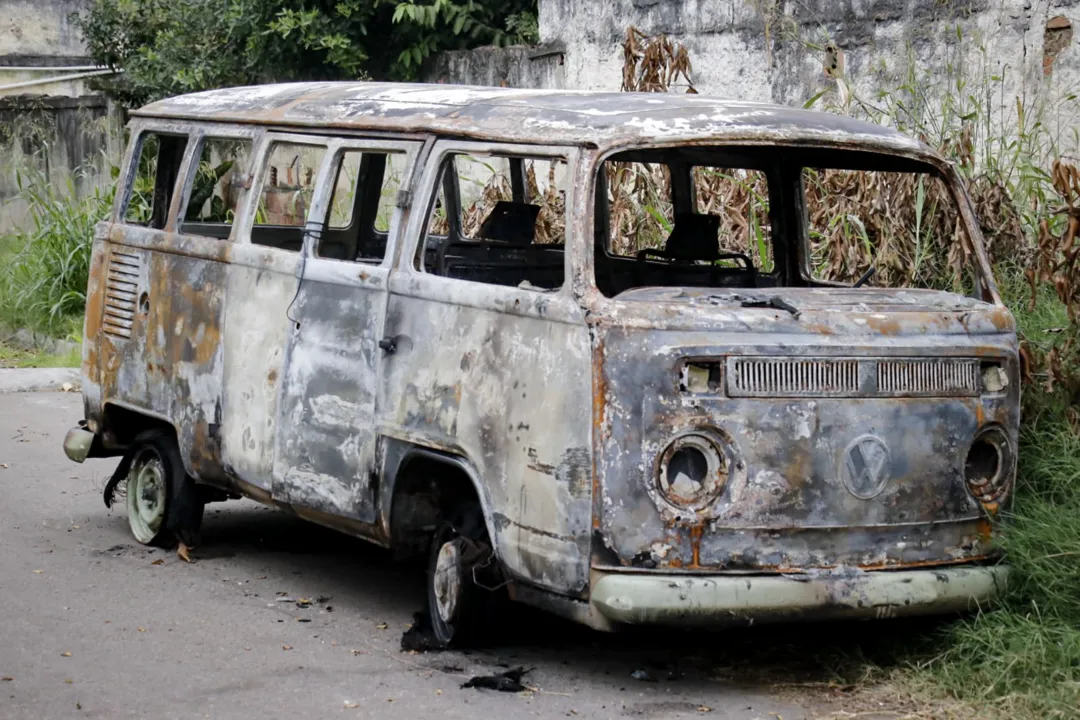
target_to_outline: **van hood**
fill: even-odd
[[[835,287],[800,288],[796,287],[756,288],[644,287],[630,290],[588,309],[595,324],[626,328],[751,333],[779,336],[833,337],[874,336],[900,337],[1014,335],[1016,322],[1006,307],[957,294],[933,290]]]
[[[835,310],[845,312],[961,312],[992,308],[992,305],[973,298],[938,290],[833,287],[802,288],[798,287],[738,289],[683,287],[649,287],[629,290],[617,296],[617,300],[632,301],[686,303],[692,305],[705,305],[727,309],[750,307],[768,308],[799,312],[807,310]]]

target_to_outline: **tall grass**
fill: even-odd
[[[981,75],[950,66],[932,73],[911,63],[895,87],[868,100],[859,98],[841,76],[836,92],[817,95],[809,104],[900,128],[927,141],[955,163],[967,180],[1004,298],[1016,318],[1019,336],[1034,366],[1024,392],[1018,475],[1013,503],[1000,520],[1001,543],[1012,569],[1008,593],[998,606],[944,627],[928,654],[921,642],[911,642],[904,679],[931,692],[948,695],[976,708],[975,717],[1080,718],[1080,379],[1080,332],[1047,276],[1030,285],[1024,274],[1038,257],[1040,228],[1059,237],[1067,219],[1050,171],[1054,161],[1079,149],[1075,134],[1058,134],[1053,117],[1080,117],[1080,92],[1035,93],[1027,97],[1008,96],[1003,79],[987,70]]]
[[[915,681],[931,682],[939,689],[1003,717],[1080,718],[1080,438],[1074,418],[1075,399],[1064,386],[1047,391],[1044,373],[1038,373],[1025,390],[1017,482],[1013,505],[1002,519],[1002,544],[1012,570],[1008,593],[1000,607],[950,625],[942,634],[940,655],[916,665]],[[1067,341],[1069,322],[1067,310],[1050,286],[1040,286],[1033,304],[1018,266],[999,265],[1001,289],[1017,320],[1020,334],[1031,345],[1041,345],[1044,352]]]
[[[92,170],[81,170],[69,177],[65,184],[58,185],[41,169],[28,166],[15,170],[19,197],[27,206],[27,218],[21,227],[0,238],[3,260],[0,270],[0,324],[55,336],[66,336],[77,333],[80,327],[85,304],[90,254],[95,224],[107,216],[112,203],[113,193],[112,184],[97,183]],[[81,198],[76,188],[80,186],[95,188]]]

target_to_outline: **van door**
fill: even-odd
[[[367,522],[374,522],[375,401],[388,292],[388,279],[402,212],[396,201],[398,186],[406,187],[421,142],[334,140],[328,145],[308,214],[296,293],[287,313],[288,327],[278,412],[272,485],[273,497],[299,507]],[[292,200],[275,205],[288,212]]]

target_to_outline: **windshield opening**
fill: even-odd
[[[973,289],[971,243],[948,182],[929,164],[895,156],[863,152],[782,147],[714,148],[687,147],[628,151],[610,156],[602,165],[597,184],[595,249],[596,285],[608,297],[647,287],[754,288],[837,286],[860,288],[926,288],[962,292]]]

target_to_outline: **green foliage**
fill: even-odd
[[[984,703],[1006,717],[1074,717],[1080,705],[1080,438],[1069,413],[1073,400],[1064,389],[1051,393],[1040,387],[1028,387],[1025,398],[1016,493],[1012,506],[1005,515],[1002,544],[1012,569],[1009,592],[1002,607],[953,625],[945,631],[943,652],[923,667],[933,681],[954,696]],[[1031,342],[1054,344],[1068,323],[1067,310],[1050,287],[1040,287],[1035,304],[1029,304],[1028,291],[1019,267],[999,267],[1002,290],[1017,319],[1020,333]]]
[[[161,97],[219,87],[280,81],[372,78],[402,80],[417,79],[425,61],[439,51],[473,47],[486,44],[499,45],[537,41],[536,0],[309,0],[301,4],[280,0],[91,0],[86,11],[73,17],[94,61],[125,72],[99,81],[99,86],[126,106],[137,106]]]
[[[30,350],[6,343],[0,339],[0,369],[7,368],[78,368],[81,364],[81,348],[76,347],[70,351],[52,352],[40,349]]]
[[[40,170],[24,169],[16,173],[20,195],[28,207],[27,230],[18,230],[0,239],[5,255],[0,273],[0,323],[56,336],[76,334],[80,330],[85,303],[91,247],[96,223],[108,215],[113,200],[113,190],[96,189],[86,197],[77,198],[75,177],[69,179],[67,186],[57,186]],[[91,178],[85,178],[87,186],[94,185]]]

